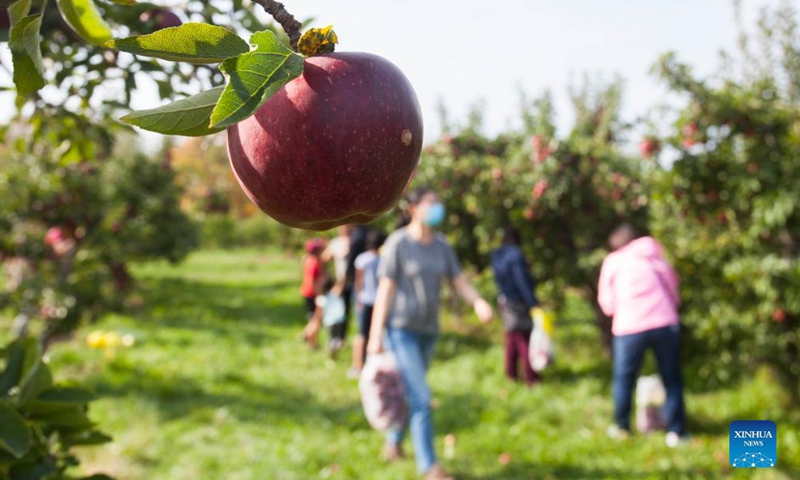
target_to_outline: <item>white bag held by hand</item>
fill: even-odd
[[[663,383],[658,375],[651,375],[638,378],[636,388],[636,418],[637,430],[641,433],[647,433],[664,430],[666,426],[666,419],[662,409],[666,399],[666,392]]]
[[[367,420],[372,427],[378,430],[384,431],[392,427],[399,429],[403,428],[407,417],[405,394],[403,382],[395,357],[391,352],[385,352],[380,354],[368,356],[359,381],[359,388],[362,404]]]
[[[532,309],[532,315],[534,322],[534,327],[529,344],[529,358],[532,369],[537,372],[541,372],[547,367],[552,364],[554,360],[555,348],[552,338],[553,324],[553,314],[545,311],[537,307]]]

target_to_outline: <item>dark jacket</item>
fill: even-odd
[[[498,289],[509,309],[513,310],[511,317],[517,316],[522,317],[516,322],[511,321],[502,315],[506,329],[516,329],[527,326],[530,321],[528,311],[538,304],[534,291],[536,285],[528,266],[519,247],[512,245],[505,245],[491,253],[491,264]],[[525,325],[508,325],[512,323],[521,323]]]

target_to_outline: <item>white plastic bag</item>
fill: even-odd
[[[537,308],[532,309],[532,315],[534,322],[534,328],[529,343],[529,358],[532,369],[537,372],[541,372],[553,363],[555,355],[555,347],[551,335],[553,328],[553,315]]]
[[[663,411],[663,406],[666,400],[666,392],[663,383],[658,375],[651,375],[638,378],[636,388],[636,420],[637,430],[641,433],[647,433],[664,430],[666,426],[666,420]]]
[[[370,425],[374,428],[382,431],[392,428],[402,429],[406,421],[407,413],[404,384],[395,357],[391,352],[385,352],[380,354],[368,356],[359,381],[359,390],[365,415]]]

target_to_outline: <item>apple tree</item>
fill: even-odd
[[[701,79],[671,53],[662,57],[655,69],[665,84],[686,99],[668,139],[679,155],[671,167],[654,173],[653,229],[663,237],[681,275],[685,322],[689,327],[689,341],[686,351],[700,376],[708,384],[729,381],[751,372],[757,364],[772,365],[797,399],[800,395],[800,282],[800,164],[800,55],[794,11],[784,6],[763,13],[757,38],[762,51],[757,55],[749,53],[746,41],[740,61],[745,74],[738,74],[738,63],[731,57],[720,75],[712,79]]]
[[[554,124],[554,109],[550,95],[546,94],[532,101],[523,100],[522,129],[488,138],[480,133],[480,111],[474,110],[466,126],[450,131],[424,152],[414,182],[438,188],[449,213],[445,228],[461,260],[479,272],[488,267],[490,251],[498,246],[501,229],[508,224],[519,229],[523,239],[522,247],[543,289],[540,296],[556,307],[562,303],[567,289],[578,289],[593,304],[600,265],[605,254],[608,234],[623,220],[646,229],[649,194],[641,178],[648,166],[621,153],[620,146],[627,127],[619,119],[620,83],[587,82],[571,91],[576,115],[575,123],[568,135],[559,137]],[[595,303],[596,320],[608,345],[610,324]]]
[[[198,67],[164,63],[110,50],[103,44],[112,39],[112,33],[149,33],[180,24],[182,20],[201,20],[222,13],[217,5],[189,1],[181,11],[171,11],[150,3],[125,2],[55,1],[0,1],[0,41],[7,42],[12,62],[1,64],[16,88],[16,114],[8,124],[0,126],[5,145],[0,154],[2,192],[0,214],[0,252],[5,278],[0,304],[16,309],[15,333],[23,333],[30,319],[45,319],[42,331],[45,341],[72,329],[81,318],[92,318],[105,309],[119,305],[132,282],[127,267],[130,261],[159,258],[176,261],[184,257],[197,241],[196,229],[178,209],[178,198],[169,161],[131,155],[130,128],[116,121],[120,109],[127,109],[135,90],[147,81],[162,98],[171,98],[187,90],[216,86],[223,81],[222,74]],[[242,8],[219,20],[230,28],[267,28],[250,10]]]

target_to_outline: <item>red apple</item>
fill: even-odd
[[[493,167],[491,171],[491,175],[494,180],[499,181],[503,179],[504,178],[504,174],[503,170],[499,167]]]
[[[533,209],[531,208],[526,208],[523,213],[525,219],[529,221],[532,221],[535,217],[535,213]]]
[[[44,240],[45,244],[50,247],[56,257],[62,257],[64,256],[75,247],[76,243],[74,238],[61,227],[51,227],[46,233]]]
[[[417,165],[422,147],[423,128],[420,107],[412,86],[400,70],[388,61],[378,56],[364,53],[332,53],[306,58],[303,74],[280,89],[251,117],[228,129],[228,151],[234,174],[248,197],[267,214],[287,226],[320,231],[346,224],[368,223],[393,207],[403,194]]]
[[[645,158],[651,158],[655,155],[660,151],[661,147],[659,140],[653,137],[647,137],[641,141],[639,145],[641,155]]]
[[[780,323],[784,322],[786,318],[786,314],[785,310],[781,309],[776,309],[773,313],[773,319],[775,322]]]
[[[538,199],[542,197],[543,194],[548,190],[549,184],[547,180],[543,179],[536,183],[532,190],[531,194],[534,199]]]
[[[535,135],[531,137],[531,146],[533,153],[533,158],[536,162],[541,163],[545,161],[551,154],[551,150],[549,146],[549,142],[540,135]]]
[[[65,237],[63,230],[59,227],[51,227],[46,233],[44,238],[45,244],[52,247],[58,243],[64,241]]]

